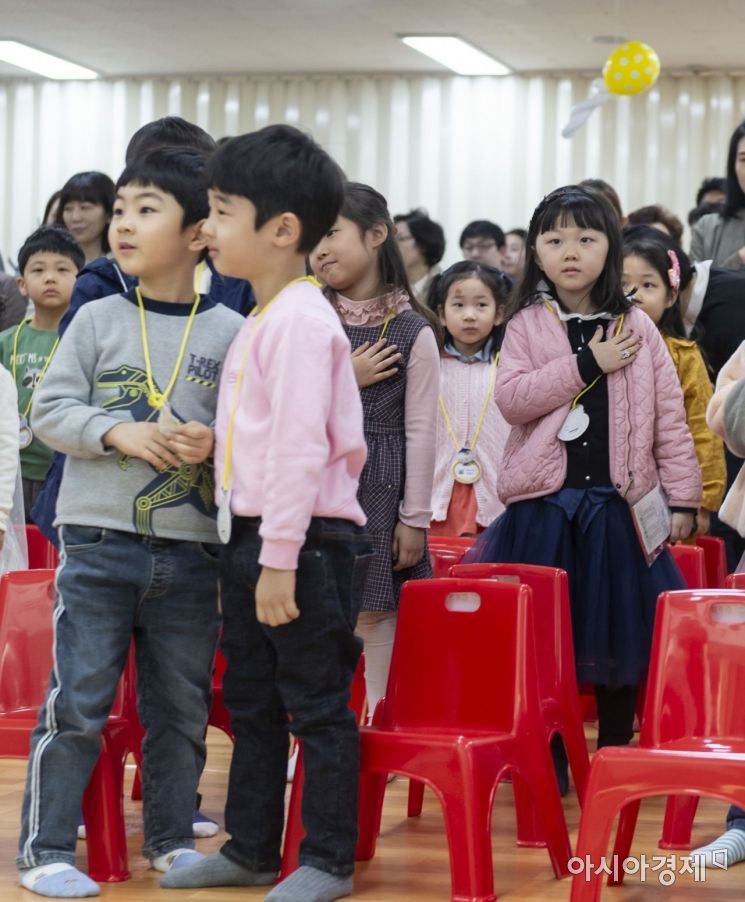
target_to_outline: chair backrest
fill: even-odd
[[[705,559],[705,572],[708,589],[724,588],[727,575],[726,546],[724,540],[718,537],[705,535],[696,537],[696,546],[703,550]]]
[[[674,559],[682,574],[689,589],[702,589],[707,588],[707,583],[705,569],[705,559],[703,549],[692,545],[675,544],[669,546]]]
[[[531,587],[534,613],[535,644],[539,687],[541,699],[558,698],[563,694],[565,687],[570,686],[576,691],[576,680],[567,573],[561,569],[534,565],[505,563],[481,563],[477,564],[461,564],[451,567],[449,576],[453,577],[518,582]]]
[[[43,701],[52,664],[52,637],[53,633],[52,614],[54,602],[54,570],[30,570],[9,572],[0,577],[0,713],[32,711]]]
[[[29,569],[52,569],[56,568],[58,561],[58,554],[56,549],[46,538],[36,525],[32,524],[26,524],[26,536],[28,549],[29,563]]]
[[[468,549],[464,548],[445,546],[430,545],[429,550],[432,572],[434,578],[440,578],[447,577],[453,565],[460,563]]]
[[[464,536],[430,536],[428,538],[428,545],[431,546],[457,548],[467,549],[471,548],[476,540],[474,537]]]
[[[530,588],[524,585],[484,580],[443,578],[408,582],[403,586],[382,723],[389,728],[469,729],[511,732],[530,706],[534,712],[538,705]]]
[[[734,589],[745,590],[745,572],[729,573],[725,580],[725,589]]]
[[[710,741],[745,738],[745,706],[741,703],[745,695],[745,592],[736,590],[671,591],[661,594],[658,601],[640,744],[651,748],[673,740],[702,739]]]

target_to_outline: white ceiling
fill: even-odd
[[[744,70],[745,0],[565,0],[2,0],[0,7],[0,39],[17,39],[94,69],[104,76],[213,73],[410,72],[446,71],[396,40],[398,33],[451,33],[460,35],[519,71],[599,71],[611,47],[591,43],[594,35],[615,35],[646,41],[658,51],[664,70]],[[23,71],[0,63],[0,76],[29,77]]]

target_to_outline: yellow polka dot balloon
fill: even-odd
[[[621,45],[614,50],[607,59],[603,71],[604,82],[609,92],[618,95],[632,95],[646,92],[653,87],[660,73],[660,60],[653,48],[643,42],[633,41]]]

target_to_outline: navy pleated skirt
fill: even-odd
[[[687,588],[669,550],[665,550],[650,567],[641,550],[628,505],[612,487],[585,490],[568,489],[537,499],[515,502],[481,535],[466,559],[470,561],[524,563],[563,568],[568,574],[577,675],[579,683],[596,683],[613,688],[637,684],[644,678],[648,667],[657,597],[663,591]]]

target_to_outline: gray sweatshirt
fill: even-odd
[[[149,406],[138,304],[123,295],[115,295],[83,305],[66,331],[32,404],[31,427],[44,443],[67,455],[54,523],[102,527],[179,540],[216,542],[213,469],[211,462],[159,472],[143,460],[126,457],[103,445],[102,437],[119,422],[157,421],[158,411]],[[216,413],[218,379],[228,347],[244,322],[240,315],[203,297],[193,323],[180,371],[168,401],[177,419],[212,424]],[[192,304],[145,300],[147,332],[155,386],[164,392],[175,366]]]

